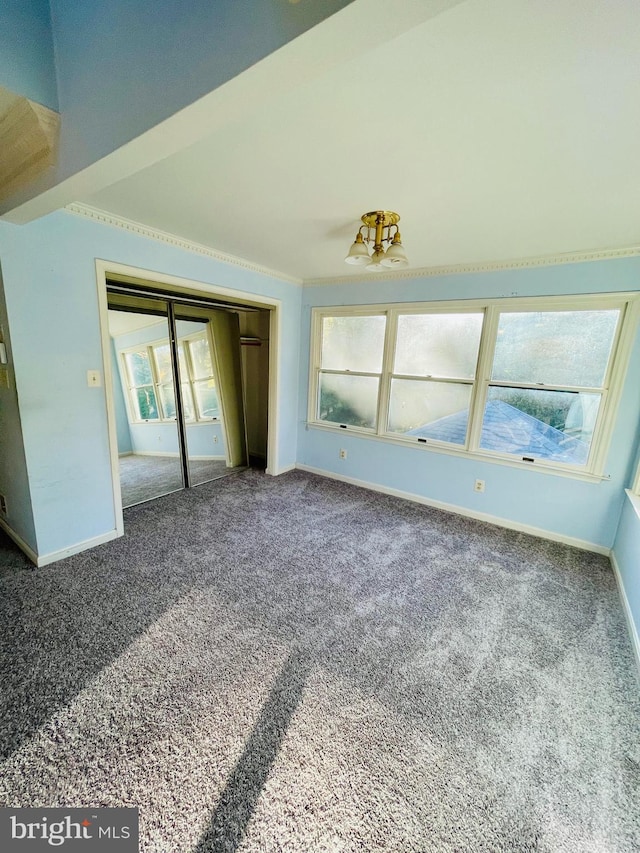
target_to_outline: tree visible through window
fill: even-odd
[[[134,415],[137,420],[156,420],[160,418],[151,365],[150,354],[147,347],[125,354],[125,362],[129,379],[129,391]]]

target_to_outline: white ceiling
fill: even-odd
[[[493,261],[626,247],[640,244],[640,8],[636,0],[469,0],[346,63],[278,95],[194,145],[138,173],[79,201],[304,280],[362,273],[343,261],[363,212],[383,208],[399,211],[403,240],[412,268]]]
[[[146,327],[156,325],[163,320],[162,316],[135,313],[110,309],[108,312],[108,320],[109,332],[111,337],[117,337],[126,333],[139,330]]]

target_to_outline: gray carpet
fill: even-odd
[[[168,494],[183,487],[180,459],[176,457],[151,456],[133,454],[119,458],[120,478],[123,506],[127,507]],[[201,484],[239,470],[227,468],[225,460],[189,460],[190,477],[192,485]]]
[[[276,478],[250,471],[126,510],[126,537],[36,571],[8,545],[2,556],[2,636],[0,805],[140,806],[142,852],[390,851],[570,851],[574,853],[628,853],[639,850],[640,693],[614,578],[607,559],[299,472]]]

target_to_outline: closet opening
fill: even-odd
[[[273,308],[224,300],[197,293],[174,292],[154,287],[152,282],[121,281],[107,276],[106,287],[112,410],[117,446],[117,472],[123,509],[184,488],[191,488],[250,467],[268,468],[270,373],[269,348]]]

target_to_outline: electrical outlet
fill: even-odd
[[[213,443],[217,444],[218,442],[218,437],[219,436],[215,435],[213,437]]]
[[[340,449],[339,452],[339,458],[342,459],[347,459],[347,450],[345,449]]]
[[[475,482],[474,487],[474,491],[479,492],[481,493],[485,491],[485,482],[484,480],[476,479]]]

